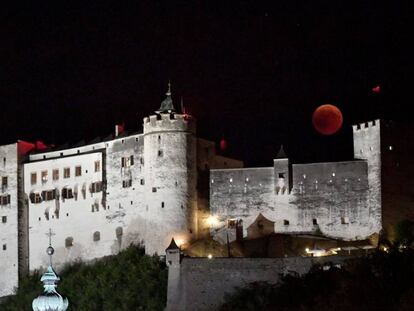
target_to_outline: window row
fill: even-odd
[[[7,195],[0,195],[0,205],[6,205],[10,204],[10,195],[6,194]]]
[[[73,237],[67,237],[65,240],[65,247],[68,248],[73,246],[74,245],[74,241]],[[119,239],[123,236],[123,228],[121,227],[117,227],[115,231],[116,238]],[[92,236],[93,241],[95,242],[100,241],[101,237],[101,235],[99,231],[95,231]]]
[[[49,179],[49,173],[48,169],[43,171],[42,170],[40,175],[42,184],[46,183]],[[59,180],[60,176],[60,170],[58,169],[53,169],[52,172],[52,180],[55,181]],[[65,167],[67,168],[63,168],[63,178],[65,179],[70,178],[71,174],[71,168],[69,167]],[[79,166],[75,166],[75,170],[74,174],[75,177],[79,177],[82,176],[82,167],[80,164]],[[33,185],[37,184],[37,172],[32,172],[31,175],[31,185]],[[94,170],[95,172],[99,172],[101,170],[101,166],[100,161],[95,161],[94,164]]]
[[[43,201],[49,201],[59,199],[59,193],[63,199],[71,199],[77,196],[77,191],[74,191],[71,187],[66,187],[61,190],[61,192],[57,189],[45,190],[41,192],[32,192],[29,196],[31,203],[40,203]],[[89,191],[91,193],[95,193],[103,191],[103,181],[98,181],[100,182],[95,182],[90,184]],[[86,193],[86,186],[81,191],[85,199]]]

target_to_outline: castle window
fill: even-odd
[[[121,227],[117,227],[115,231],[116,235],[116,236],[118,239],[122,237],[123,233],[123,228]]]
[[[4,252],[6,249],[7,251],[7,244],[3,244],[2,248]]]
[[[214,179],[211,179],[211,184],[214,184]]]
[[[341,224],[349,224],[349,217],[341,217]]]
[[[101,232],[98,231],[94,232],[93,237],[93,241],[96,242],[100,240],[100,233]]]
[[[47,182],[48,180],[48,171],[42,171],[41,174],[41,178],[42,184]]]
[[[130,180],[123,180],[122,182],[122,186],[123,188],[127,188],[132,186],[132,179],[128,179]]]
[[[285,173],[278,173],[278,178],[285,178]]]
[[[6,205],[10,204],[10,195],[4,195],[0,196],[0,205]]]
[[[60,156],[63,156],[65,154],[62,152],[61,151]]]
[[[231,177],[229,181],[230,181],[231,184],[233,181],[233,179]]]
[[[42,192],[42,197],[43,201],[47,201],[54,200],[56,196],[56,192],[54,188],[53,190],[43,191]]]
[[[121,167],[130,167],[131,163],[131,157],[122,157],[121,160]]]
[[[2,223],[7,223],[7,216],[2,216]]]
[[[157,192],[157,188],[156,187],[152,187],[152,192]]]
[[[370,147],[370,151],[373,151],[373,147],[371,145]]]
[[[161,137],[162,136],[158,135],[158,142],[161,142]]]
[[[31,203],[38,204],[36,203],[40,203],[42,202],[42,198],[40,194],[41,193],[36,192],[32,192],[30,195],[30,199]]]
[[[134,157],[132,154],[130,157],[130,164],[131,166],[134,165]]]
[[[8,178],[7,176],[3,176],[2,179],[2,186],[3,192],[8,186]]]
[[[145,180],[143,179],[141,179],[140,182],[141,185],[145,185]]]
[[[391,151],[393,150],[393,146],[390,145],[389,148],[390,152]]]
[[[289,220],[285,220],[283,221],[284,225],[284,226],[288,226],[289,224]]]
[[[70,178],[70,168],[66,167],[68,168],[64,168],[64,178]]]
[[[95,193],[103,191],[102,190],[102,181],[100,181],[92,183],[90,189],[91,193]]]
[[[318,225],[317,219],[315,217],[313,220],[313,225],[315,225],[313,226]]]
[[[163,202],[161,202],[161,207],[164,208],[165,207],[165,203]]]
[[[303,179],[306,179],[306,174],[303,174]]]
[[[33,172],[31,174],[31,185],[33,185],[37,183],[37,173]]]
[[[315,190],[318,190],[318,180],[315,180],[314,182],[314,186]]]
[[[67,237],[65,240],[65,247],[68,248],[73,246],[73,237]]]
[[[75,169],[75,176],[78,177],[82,175],[82,170],[81,166],[76,166]]]
[[[162,150],[158,150],[158,156],[161,157],[163,156],[163,151]]]
[[[52,173],[52,177],[54,181],[58,180],[59,178],[59,169],[53,169]]]
[[[98,160],[94,162],[94,170],[95,172],[99,172],[100,170],[100,161]]]
[[[334,177],[337,175],[333,172],[332,175]]]
[[[3,160],[3,165],[5,168],[6,164],[6,157],[4,157]]]
[[[245,180],[246,183],[249,182],[249,178],[247,176]]]
[[[65,199],[69,199],[73,198],[73,192],[71,188],[68,188],[66,187],[62,189],[62,198]]]

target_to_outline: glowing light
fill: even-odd
[[[372,91],[374,93],[380,93],[381,89],[380,85],[378,85],[374,87],[373,86]]]
[[[213,257],[212,254],[208,254],[207,258],[210,259],[214,258]]]
[[[307,248],[305,249],[306,253],[310,253],[310,252],[309,248]]]
[[[218,222],[217,216],[212,215],[207,218],[207,223],[210,227],[214,227],[214,226],[218,225],[219,221]]]

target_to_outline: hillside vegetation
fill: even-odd
[[[144,310],[152,311],[164,309],[166,304],[167,270],[164,262],[160,261],[157,256],[148,256],[144,254],[144,250],[139,247],[131,246],[117,255],[103,258],[92,264],[87,264],[80,262],[68,266],[59,273],[61,280],[58,286],[59,293],[69,298],[69,310],[83,311]],[[42,293],[43,289],[40,279],[41,274],[38,272],[23,279],[15,296],[9,298],[0,305],[0,311],[14,311],[31,310],[32,300]]]

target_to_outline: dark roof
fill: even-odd
[[[179,249],[179,248],[176,243],[173,237],[170,244],[167,248],[166,251],[168,250]]]
[[[283,159],[288,158],[284,150],[283,145],[281,145],[280,149],[276,157],[276,159]]]

